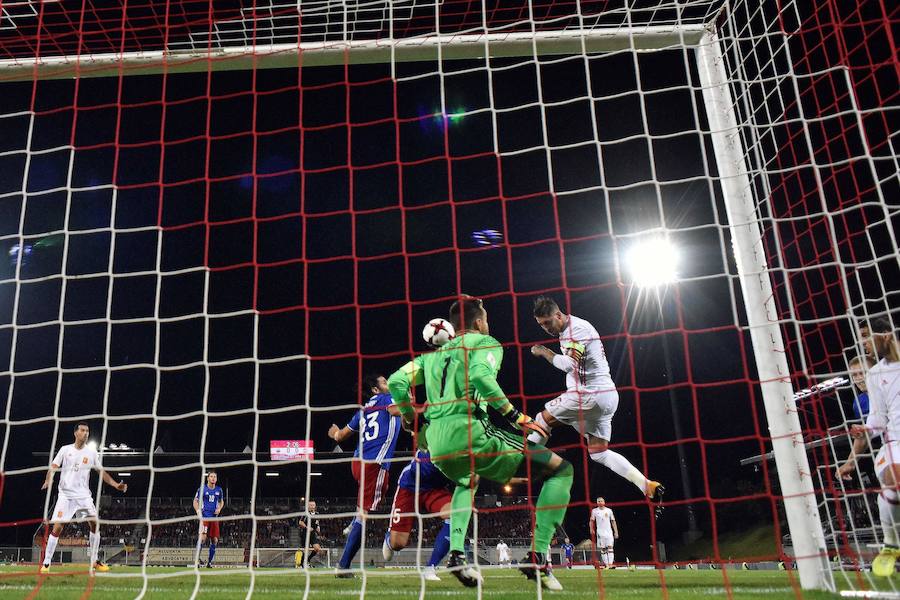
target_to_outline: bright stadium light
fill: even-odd
[[[676,247],[664,238],[655,238],[635,244],[627,254],[627,263],[635,284],[641,287],[656,287],[675,282],[678,276],[677,271],[679,255]]]
[[[88,442],[87,441],[86,447],[90,449],[91,450],[96,451],[97,449],[97,442],[92,440]]]

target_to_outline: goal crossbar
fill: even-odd
[[[96,77],[258,69],[263,68],[294,68],[298,66],[320,66],[446,60],[483,59],[487,51],[492,58],[610,52],[633,49],[650,50],[697,45],[707,26],[698,24],[580,29],[552,31],[433,35],[408,38],[289,43],[213,48],[206,50],[168,50],[52,56],[0,60],[0,82],[79,77]]]

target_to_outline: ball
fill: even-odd
[[[455,335],[455,331],[452,325],[446,320],[442,318],[432,318],[426,325],[423,330],[422,335],[425,342],[431,346],[438,347],[442,346],[452,339]]]

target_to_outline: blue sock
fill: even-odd
[[[353,522],[345,544],[344,550],[338,565],[342,569],[349,569],[352,561],[359,549],[361,544],[362,523],[357,516]]]
[[[431,556],[428,562],[428,566],[438,566],[449,551],[450,547],[450,520],[445,520],[442,528],[436,538]]]
[[[217,546],[213,543],[210,543],[209,548],[209,555],[208,562],[210,565],[213,561],[216,551]]]

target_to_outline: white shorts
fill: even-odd
[[[511,560],[509,554],[507,553],[500,553],[498,561],[501,562],[508,562]]]
[[[611,441],[611,422],[618,406],[619,398],[617,390],[605,390],[601,391],[567,391],[545,405],[545,409],[557,420],[574,428],[582,435],[592,435],[607,441]]]
[[[601,535],[597,537],[597,547],[602,548],[613,547],[615,539],[612,535]]]
[[[97,519],[97,512],[91,497],[85,498],[71,499],[60,496],[57,501],[50,518],[50,523],[65,522],[89,518]]]
[[[882,445],[875,458],[874,462],[876,475],[880,481],[883,481],[882,476],[883,471],[892,464],[900,464],[900,441],[891,441]]]

